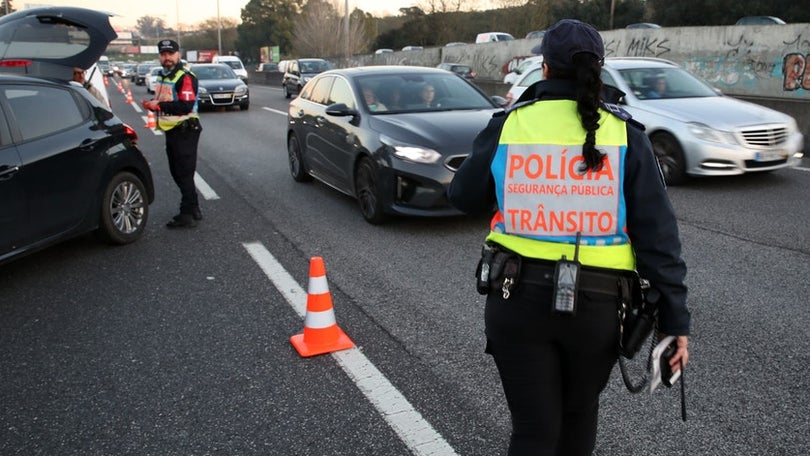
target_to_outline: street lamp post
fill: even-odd
[[[219,0],[217,0],[217,27],[218,49],[218,54],[222,56],[222,49],[221,30],[220,5],[220,4]]]
[[[349,66],[350,54],[350,40],[349,36],[350,32],[350,25],[349,4],[348,0],[345,0],[345,22],[344,26],[345,40],[345,65],[348,69]]]
[[[176,9],[177,29],[177,41],[178,45],[182,47],[181,45],[180,36],[180,27],[179,6],[179,0],[176,0]]]

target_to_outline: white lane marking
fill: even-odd
[[[373,364],[356,348],[331,353],[334,358],[410,450],[415,456],[453,456],[458,454]],[[259,241],[242,244],[250,255],[301,318],[306,317],[306,293],[264,246]]]
[[[139,105],[135,102],[134,101],[131,103],[129,103],[137,113],[142,113],[143,111]]]
[[[277,110],[267,107],[262,107],[263,110],[265,110],[278,114],[286,116],[287,114],[287,112]]]
[[[218,195],[203,179],[199,174],[195,172],[194,178],[195,184],[198,190],[205,200],[217,200],[221,198]]]
[[[810,172],[810,168],[808,168],[796,166],[797,167],[793,167],[793,169],[805,172]]]
[[[148,128],[154,135],[158,136],[162,136],[163,132],[160,130],[156,128]],[[140,116],[143,121],[144,128],[147,128],[145,127],[148,123],[148,117],[146,116]]]

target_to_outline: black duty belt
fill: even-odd
[[[619,273],[603,272],[585,268],[583,267],[580,272],[579,287],[580,291],[600,293],[618,297],[620,296],[620,288],[619,281],[623,278]],[[554,287],[553,281],[555,268],[554,262],[545,262],[538,260],[530,260],[524,257],[521,268],[520,281],[524,283],[528,283]]]

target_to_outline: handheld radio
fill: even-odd
[[[574,256],[573,260],[567,260],[565,255],[556,263],[554,277],[554,292],[553,301],[554,305],[553,309],[554,313],[568,314],[573,315],[576,310],[576,298],[578,291],[579,280],[581,265],[578,261],[579,244],[581,236],[581,232],[577,232]]]

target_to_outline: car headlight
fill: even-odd
[[[417,163],[431,164],[439,161],[442,157],[440,153],[432,149],[424,147],[413,145],[399,143],[391,138],[386,136],[381,136],[380,140],[392,149],[395,156],[400,159]]]
[[[697,138],[705,141],[712,142],[730,144],[738,144],[732,133],[714,129],[704,124],[695,122],[690,122],[688,126],[689,131]]]
[[[239,96],[243,95],[247,92],[248,88],[246,85],[240,85],[235,88],[234,93],[235,95]]]
[[[198,89],[198,94],[203,95],[207,95],[208,93],[207,89],[205,87],[199,86]]]

